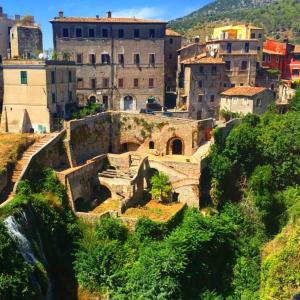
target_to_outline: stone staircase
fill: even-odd
[[[11,200],[15,195],[14,190],[15,184],[19,181],[21,176],[24,169],[27,165],[32,155],[39,151],[42,147],[50,141],[54,136],[55,135],[50,134],[42,137],[33,144],[23,153],[21,157],[17,162],[13,171],[10,184],[8,185],[7,192],[6,191],[7,195],[5,202]]]
[[[134,175],[138,172],[138,168],[140,164],[141,160],[141,156],[137,154],[131,154],[130,157],[131,162],[130,163],[129,172],[129,176],[131,177],[136,176]]]

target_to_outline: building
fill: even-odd
[[[0,64],[0,113],[2,112],[3,98],[4,87],[2,86],[4,85],[3,80],[3,73],[2,64]]]
[[[18,58],[29,59],[33,57],[37,57],[39,53],[43,53],[42,31],[38,25],[33,24],[27,25],[17,24],[11,28],[10,32],[11,54],[11,58]]]
[[[193,58],[182,61],[184,68],[184,94],[180,95],[181,102],[179,106],[186,105],[186,109],[189,111],[189,115],[194,119],[217,118],[219,110],[220,100],[220,94],[225,88],[229,84],[225,69],[225,63],[221,57],[212,57],[208,56],[204,53]]]
[[[176,92],[176,85],[177,69],[178,65],[177,52],[181,47],[181,35],[178,33],[170,29],[166,29],[165,46],[165,87],[167,92]]]
[[[239,86],[255,86],[255,82],[257,66],[257,47],[258,43],[257,40],[253,40],[251,39],[247,40],[227,39],[222,40],[214,40],[206,42],[206,51],[213,57],[219,57],[224,60],[225,64],[226,73],[229,79],[230,83],[228,87]]]
[[[237,87],[231,88],[221,93],[221,97],[220,110],[223,110],[238,113],[245,115],[249,113],[261,114],[265,112],[270,104],[274,103],[275,96],[274,92],[268,89],[261,87],[241,86]]]
[[[26,60],[8,60],[3,62],[4,94],[3,110],[1,120],[1,126],[4,131],[9,132],[49,132],[59,129],[60,122],[68,113],[68,107],[76,101],[75,91],[76,85],[76,71],[74,62],[56,61]]]
[[[85,104],[88,100],[103,103],[108,109],[121,110],[138,110],[146,106],[146,100],[153,97],[163,105],[164,99],[164,68],[165,22],[133,18],[113,18],[110,11],[106,17],[81,18],[75,17],[65,17],[61,11],[58,16],[51,21],[53,27],[54,49],[60,53],[67,53],[77,63],[77,96],[80,103]]]
[[[300,80],[300,45],[295,45],[292,52],[290,53],[292,54],[289,66],[291,76],[291,80],[293,81]]]

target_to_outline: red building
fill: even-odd
[[[280,71],[281,75],[281,79],[288,80],[295,80],[300,79],[300,45],[294,45],[287,42],[289,41],[280,42],[273,40],[268,40],[264,43],[263,52],[263,60],[262,64],[263,68],[276,69]]]

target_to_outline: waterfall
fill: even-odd
[[[16,216],[10,216],[6,218],[3,222],[7,230],[9,235],[15,243],[23,258],[27,263],[34,265],[39,262],[41,262],[45,268],[48,264],[39,231],[38,233],[36,224],[34,224],[34,215],[30,214],[29,219],[24,209]],[[42,288],[38,280],[34,274],[32,274],[31,279],[32,285],[39,295],[42,295],[43,299],[48,300],[53,299],[53,285],[51,280],[49,276],[48,287],[46,295],[43,295]],[[32,246],[34,241],[39,247],[39,255],[42,257],[37,258]],[[28,233],[28,235],[25,234]]]

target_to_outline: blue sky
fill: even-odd
[[[107,11],[111,10],[114,16],[145,18],[152,18],[169,21],[168,20],[183,16],[197,9],[212,1],[210,0],[189,0],[185,1],[179,0],[132,0],[128,1],[122,0],[95,1],[75,0],[71,1],[55,0],[31,0],[27,1],[21,0],[0,0],[0,4],[4,7],[4,12],[10,15],[19,14],[23,15],[27,14],[34,15],[36,22],[40,24],[42,27],[44,38],[44,49],[52,48],[52,31],[49,20],[56,16],[59,10],[63,10],[66,16],[93,16],[97,15],[104,16]]]

